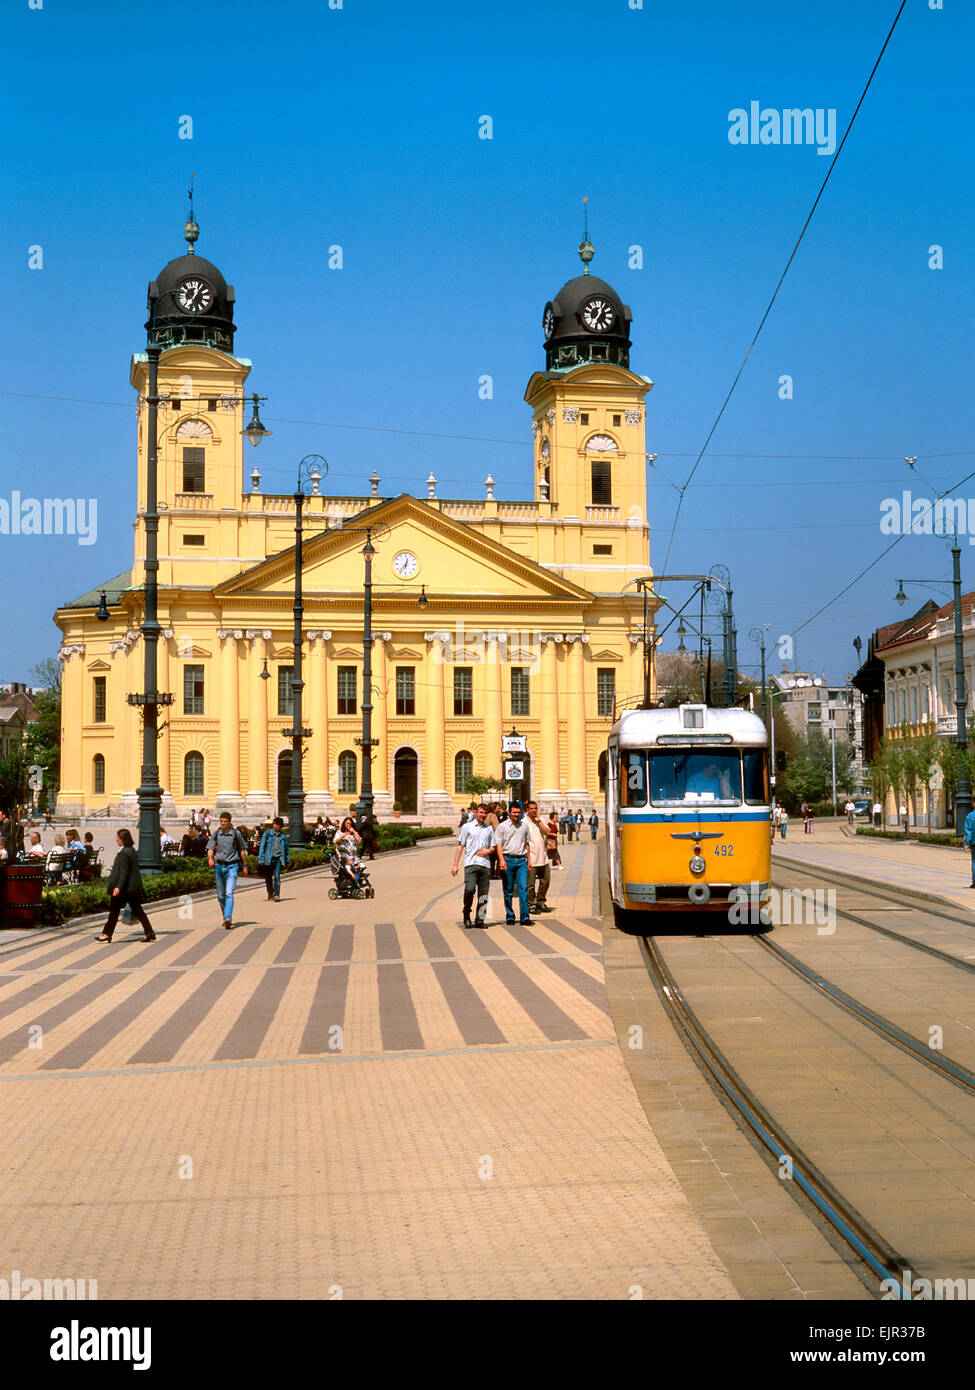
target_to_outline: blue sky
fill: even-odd
[[[578,268],[582,195],[589,196],[595,272],[613,284],[633,311],[631,366],[653,378],[646,447],[659,455],[649,491],[652,565],[662,567],[681,484],[705,440],[831,162],[813,146],[729,144],[732,108],[834,107],[841,136],[898,7],[892,0],[659,4],[659,0],[539,0],[533,5],[347,0],[335,11],[325,1],[199,0],[186,13],[118,1],[8,0],[0,25],[6,68],[0,284],[6,330],[0,337],[0,494],[97,497],[99,541],[0,535],[0,578],[9,603],[0,632],[0,680],[19,679],[58,646],[54,607],[131,563],[136,425],[128,380],[129,355],[144,348],[145,285],[181,249],[189,171],[195,171],[201,251],[236,285],[237,352],[251,358],[273,436],[257,455],[267,489],[290,489],[297,459],[316,451],[330,461],[329,492],[360,494],[375,467],[385,492],[423,493],[432,468],[442,496],[478,496],[489,471],[502,498],[530,496],[531,436],[523,387],[543,361],[541,308]],[[788,277],[685,500],[668,567],[674,573],[727,565],[734,581],[741,665],[757,660],[747,629],[768,623],[771,638],[795,632],[797,662],[838,678],[853,665],[852,638],[896,617],[896,577],[948,575],[951,560],[939,539],[912,535],[817,620],[807,620],[890,543],[880,532],[880,500],[912,486],[904,455],[942,489],[975,470],[970,378],[972,101],[968,79],[975,24],[970,6],[909,1]],[[965,544],[962,576],[975,589],[975,553]],[[327,269],[327,247],[342,245],[344,269]],[[493,400],[478,399],[478,377],[493,376]],[[944,269],[928,268],[930,245],[943,246]],[[193,116],[193,140],[178,139],[180,116]],[[492,116],[493,140],[477,139],[480,116]],[[43,246],[43,270],[27,269],[32,245]],[[794,399],[779,399],[779,377],[793,377]],[[630,246],[643,247],[643,270],[628,268]]]

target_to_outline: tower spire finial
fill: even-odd
[[[194,244],[199,236],[200,229],[194,217],[193,204],[193,182],[195,174],[191,171],[191,183],[188,191],[189,203],[189,214],[188,219],[184,225],[184,237],[188,245],[188,254],[194,254]]]
[[[583,196],[584,214],[584,238],[579,247],[579,254],[584,266],[584,275],[590,275],[589,265],[595,254],[593,245],[589,239],[588,230],[588,196]]]

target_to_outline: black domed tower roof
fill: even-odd
[[[194,253],[194,244],[200,233],[192,213],[183,230],[189,251],[165,264],[155,281],[150,282],[148,297],[149,320],[145,326],[160,347],[168,348],[187,343],[199,343],[232,353],[235,330],[233,319],[234,291],[215,264]]]
[[[579,253],[585,267],[584,274],[569,280],[546,305],[543,314],[543,330],[546,336],[546,366],[548,371],[566,371],[588,362],[606,362],[625,367],[629,365],[631,311],[614,289],[605,281],[589,274],[589,264],[594,254],[592,244],[587,240],[580,245]]]

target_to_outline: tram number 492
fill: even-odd
[[[729,856],[733,855],[734,849],[733,845],[724,844],[720,844],[715,847],[715,855]]]

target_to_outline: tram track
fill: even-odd
[[[800,1148],[742,1078],[689,1003],[652,937],[640,938],[641,954],[660,1001],[684,1044],[710,1082],[781,1172],[782,1164],[790,1165],[792,1179],[832,1232],[855,1256],[857,1262],[882,1280],[891,1280],[898,1291],[903,1288],[903,1272],[917,1266],[894,1248]],[[858,1272],[866,1286],[876,1297],[876,1291],[862,1267]]]
[[[809,1216],[811,1203],[834,1240],[852,1252],[860,1278],[875,1298],[880,1295],[871,1275],[902,1268],[969,1267],[971,1259],[957,1239],[975,1225],[975,1130],[970,1103],[975,1094],[975,1072],[886,1015],[882,996],[868,1004],[766,934],[641,939],[641,952],[657,994],[684,1045],[742,1129],[750,1134],[772,1168],[788,1157],[794,1165],[792,1194]],[[837,907],[836,914],[957,972],[972,973],[970,962]],[[885,990],[884,965],[855,941],[842,960],[842,969],[870,970],[871,988]],[[802,994],[787,988],[759,964],[756,951],[802,983]],[[966,1097],[960,1105],[943,1086],[934,1091],[918,1083],[917,1064]],[[933,915],[968,930],[972,922],[937,910]],[[895,956],[890,963],[893,990],[905,972]],[[883,1041],[885,1049],[868,1046],[862,1028]],[[909,1063],[890,1063],[888,1048],[896,1049]],[[899,1288],[896,1273],[882,1273],[888,1288]],[[928,975],[933,1000],[944,986]],[[738,1018],[744,999],[757,1011]],[[814,1114],[821,1113],[828,1133],[818,1130]],[[929,1204],[936,1193],[944,1204],[943,1212]],[[937,1213],[930,1231],[922,1216]],[[928,1006],[923,992],[911,1003]],[[860,1027],[837,1026],[844,1017]],[[679,963],[675,971],[668,940]],[[701,1005],[696,1012],[687,990]]]

